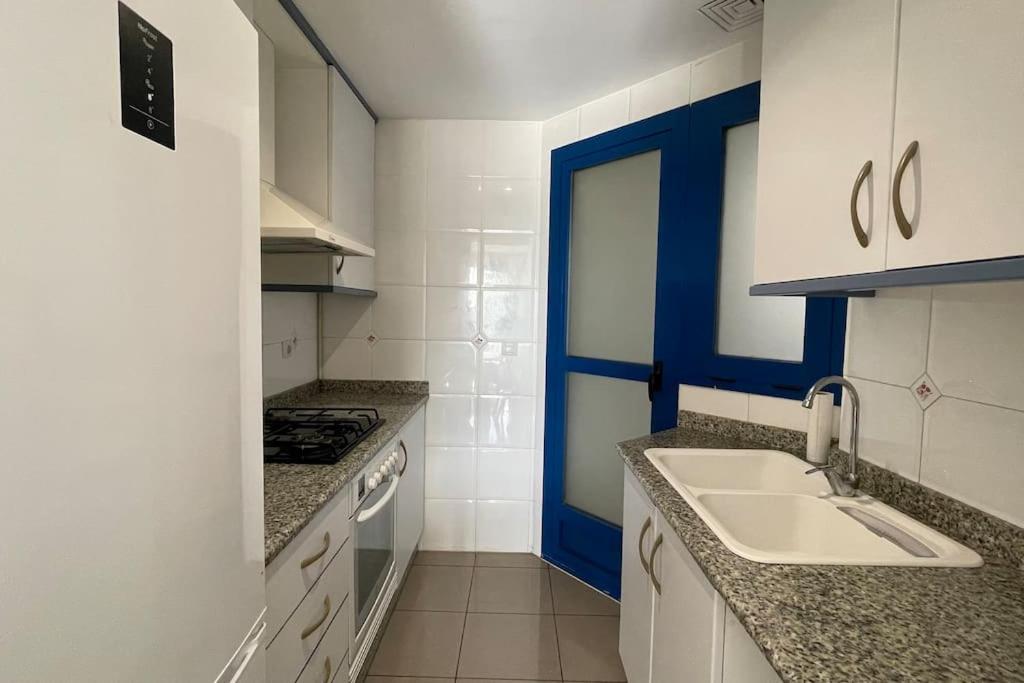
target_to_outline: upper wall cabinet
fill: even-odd
[[[1024,232],[1016,228],[1023,203],[1016,188],[1024,177],[1018,151],[1024,147],[1024,56],[1019,37],[1024,34],[1024,3],[983,0],[877,0],[806,2],[799,0],[774,0],[765,7],[755,266],[755,293],[800,293],[800,288],[762,284],[835,277],[835,290],[975,279],[995,279],[988,263],[952,267],[947,264],[1024,256]],[[828,281],[804,291],[830,291]],[[1007,272],[1005,262],[996,265],[1004,277]]]

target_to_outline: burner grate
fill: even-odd
[[[271,408],[264,413],[264,462],[291,463],[330,464],[337,462],[384,422],[376,409],[370,408]]]

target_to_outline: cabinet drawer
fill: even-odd
[[[326,633],[299,677],[297,683],[329,683],[336,680],[340,683],[348,683],[348,650],[352,600],[346,600],[342,607],[335,616]]]
[[[343,606],[348,596],[352,567],[351,543],[346,542],[322,575],[286,622],[284,626],[267,647],[267,681],[274,683],[287,683],[294,681],[307,663],[334,619],[346,615]],[[347,642],[347,625],[345,638]]]
[[[273,639],[340,549],[347,541],[349,534],[349,507],[347,488],[337,494],[267,567],[266,591],[268,636]]]

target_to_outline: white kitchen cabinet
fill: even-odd
[[[396,515],[396,570],[399,577],[404,575],[422,535],[424,522],[425,468],[425,409],[421,407],[399,433],[399,453],[400,465],[404,463],[404,469],[397,494]]]
[[[275,52],[273,42],[263,31],[257,28],[259,43],[259,63],[260,173],[260,179],[273,185],[276,181],[276,163],[275,158],[276,140],[275,117]]]
[[[1024,143],[1024,4],[1015,0],[902,0],[893,149],[894,160],[899,160],[912,141],[919,141],[919,150],[903,177],[901,197],[914,236],[905,240],[891,220],[887,264],[888,269],[1024,255],[1024,232],[1019,226],[1022,207],[1020,188],[1024,175],[1021,153]]]
[[[765,6],[758,161],[757,220],[755,243],[755,282],[774,282],[884,270],[887,231],[893,87],[897,13],[896,0],[859,0],[855,2],[775,0]],[[850,205],[856,179],[869,161],[872,165],[857,193],[857,214],[868,244],[861,247],[854,229]]]
[[[621,590],[619,651],[626,678],[631,683],[646,683],[650,681],[651,667],[652,626],[654,591],[650,579],[647,563],[654,537],[655,510],[633,475],[627,467],[625,474],[623,509]]]
[[[723,655],[721,683],[779,683],[781,680],[756,644],[746,631],[733,612],[726,607],[724,622]]]

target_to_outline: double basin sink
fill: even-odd
[[[834,495],[823,473],[806,474],[809,464],[787,453],[769,450],[647,449],[645,456],[680,494],[730,551],[744,558],[761,563],[792,564],[948,567],[980,567],[982,558],[972,550],[900,512],[868,496],[844,497]]]

